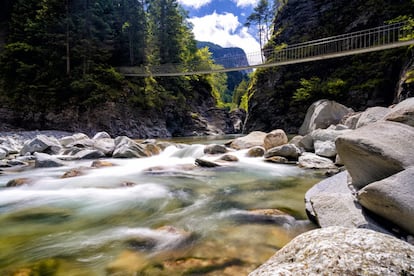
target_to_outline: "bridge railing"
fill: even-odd
[[[248,59],[256,61],[247,65],[245,64],[246,56],[232,56],[214,60],[217,64],[221,64],[221,67],[213,67],[207,62],[198,62],[186,64],[168,64],[134,67],[126,67],[120,68],[120,72],[127,76],[175,76],[197,74],[203,74],[245,70],[260,67],[266,67],[296,63],[320,59],[372,51],[414,44],[414,32],[413,27],[406,22],[400,22],[374,28],[310,41],[306,42],[282,46],[277,49],[270,49],[265,52],[248,53]],[[233,64],[240,64],[236,66]]]

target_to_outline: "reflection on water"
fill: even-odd
[[[131,275],[139,271],[146,275],[244,275],[262,263],[296,235],[313,227],[305,218],[303,198],[305,191],[319,180],[311,173],[292,166],[265,163],[261,158],[246,158],[244,150],[232,153],[239,158],[239,162],[227,163],[220,167],[211,169],[201,168],[194,165],[195,158],[203,155],[203,145],[195,144],[185,148],[170,147],[158,156],[143,159],[111,160],[113,167],[90,169],[91,161],[74,162],[68,167],[48,169],[38,169],[0,176],[0,275],[10,275],[23,271],[51,275]],[[8,181],[20,177],[31,179],[31,184],[13,188],[4,188]],[[278,209],[288,214],[271,216],[249,212],[256,209]],[[81,176],[63,179],[59,178],[69,169],[83,167]],[[202,156],[214,161],[218,156]]]

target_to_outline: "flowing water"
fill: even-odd
[[[194,166],[195,159],[203,155],[203,144],[193,144],[183,148],[174,146],[167,147],[161,155],[139,159],[107,159],[116,166],[90,169],[92,161],[69,162],[67,167],[44,169],[34,169],[18,172],[7,172],[0,176],[0,275],[64,275],[245,275],[272,256],[277,250],[297,235],[314,227],[306,218],[303,200],[304,192],[321,179],[312,172],[300,169],[293,165],[284,165],[265,163],[262,158],[247,158],[244,151],[231,153],[239,158],[238,162],[227,163],[220,167],[204,168]],[[279,219],[264,219],[248,212],[257,209],[279,209],[294,217],[284,216]],[[13,188],[5,188],[9,180],[17,178],[30,178],[31,184]],[[64,173],[73,168],[81,168],[82,176],[61,179]],[[216,160],[217,156],[204,156],[207,160]]]

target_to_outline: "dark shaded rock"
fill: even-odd
[[[37,168],[41,168],[60,167],[65,165],[65,163],[64,162],[48,154],[44,153],[39,153],[37,152],[33,155],[35,155],[35,167]]]
[[[267,162],[281,164],[285,164],[289,163],[289,160],[287,158],[280,156],[270,156],[272,157],[265,158],[266,163]]]
[[[265,151],[264,147],[260,146],[256,146],[251,148],[247,151],[246,156],[249,157],[260,157],[264,156],[265,152]]]
[[[302,152],[301,151],[298,147],[293,144],[283,144],[285,145],[275,147],[270,149],[265,153],[264,157],[266,158],[270,158],[275,156],[279,156],[284,157],[290,160],[297,160],[299,156],[300,156]]]
[[[18,179],[13,179],[7,182],[6,187],[16,187],[29,184],[33,182],[33,180],[29,178],[16,178]]]
[[[75,154],[75,157],[81,159],[97,159],[105,157],[106,155],[102,152],[98,150],[90,149],[85,149],[80,151]]]
[[[212,168],[213,167],[218,167],[221,165],[219,164],[218,163],[206,160],[205,159],[197,158],[195,161],[196,165],[202,167]]]
[[[240,160],[235,156],[230,154],[226,154],[224,155],[220,158],[217,160],[220,160],[230,162],[237,162]]]
[[[37,137],[31,140],[24,143],[23,147],[20,152],[21,155],[24,155],[28,153],[33,153],[38,152],[42,153],[55,154],[59,153],[62,148],[59,142],[56,138],[43,135],[38,135]]]
[[[211,145],[206,145],[204,149],[204,153],[207,154],[222,154],[227,152],[227,148],[225,146],[216,144],[209,144]]]

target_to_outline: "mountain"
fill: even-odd
[[[218,64],[222,65],[226,68],[236,67],[243,66],[249,66],[248,60],[246,54],[243,49],[236,47],[227,47],[225,48],[213,43],[209,42],[205,42],[197,41],[197,47],[200,48],[208,47],[211,53],[213,58]]]
[[[377,105],[387,106],[404,97],[404,89],[400,89],[408,86],[403,84],[399,85],[400,77],[407,74],[409,66],[413,62],[408,47],[332,59],[301,64],[261,69],[256,71],[251,84],[248,116],[246,120],[244,132],[250,132],[254,130],[270,131],[279,128],[284,129],[291,133],[297,133],[298,128],[303,121],[307,108],[313,102],[319,99],[324,98],[335,100],[358,111]],[[414,2],[410,0],[395,1],[387,0],[374,0],[370,1],[348,0],[329,1],[325,0],[289,0],[279,11],[274,21],[273,37],[266,47],[276,47],[285,43],[292,44],[366,29],[383,25],[387,22],[401,16],[412,16],[414,12]],[[399,95],[397,90],[403,91]]]

